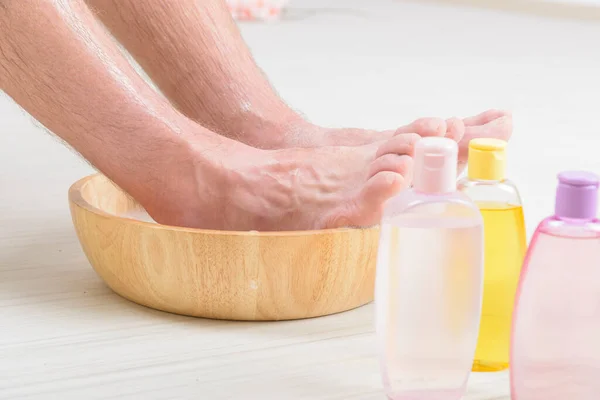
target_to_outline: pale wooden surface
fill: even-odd
[[[151,308],[183,315],[226,320],[267,321],[301,319],[328,315],[357,308],[373,301],[378,239],[378,228],[290,232],[229,232],[201,230],[162,226],[152,222],[140,205],[103,175],[97,174],[80,179],[69,189],[69,200],[73,223],[84,252],[94,269],[109,287],[125,298]]]
[[[370,305],[350,312],[313,320],[273,323],[228,323],[182,317],[146,309],[120,298],[104,286],[86,260],[71,225],[66,193],[69,185],[92,170],[42,130],[6,98],[0,99],[0,399],[229,399],[383,400],[374,353],[373,310]],[[565,168],[589,168],[600,173],[598,113],[600,82],[599,25],[581,22],[554,20],[476,10],[375,0],[314,0],[293,14],[299,19],[275,26],[249,25],[242,28],[258,59],[283,96],[317,122],[383,128],[424,115],[467,115],[487,107],[506,107],[515,112],[515,137],[509,149],[509,174],[522,190],[529,234],[539,220],[551,211],[556,172]],[[467,400],[509,400],[506,374],[472,376]]]

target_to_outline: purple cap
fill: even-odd
[[[590,172],[580,171],[565,171],[558,175],[559,184],[557,188],[555,206],[555,215],[560,218],[577,219],[591,219],[596,218],[598,198],[598,193],[600,178],[596,175]]]

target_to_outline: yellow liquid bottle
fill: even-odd
[[[505,152],[506,142],[494,139],[475,139],[469,143],[469,154],[468,177],[459,181],[459,189],[466,194],[478,205],[484,221],[484,283],[481,319],[477,346],[474,358],[472,370],[478,372],[500,371],[509,368],[510,338],[514,302],[521,269],[526,250],[526,233],[523,210],[520,197],[516,186],[505,178]]]

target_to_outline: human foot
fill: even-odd
[[[297,128],[290,128],[291,132],[286,133],[286,142],[292,145],[303,145],[307,147],[312,144],[313,146],[326,145],[332,146],[337,145],[351,146],[367,144],[377,140],[382,140],[399,133],[416,133],[423,137],[430,136],[446,136],[463,142],[463,150],[468,149],[468,142],[474,138],[491,137],[508,140],[512,133],[512,117],[510,112],[499,110],[488,110],[478,115],[462,119],[452,118],[445,120],[438,118],[421,118],[407,125],[394,130],[378,131],[374,130],[350,128],[331,129],[315,126],[301,125]],[[304,137],[301,135],[304,130]]]
[[[457,118],[451,118],[446,120],[439,118],[420,118],[407,125],[401,127],[394,130],[388,130],[382,131],[352,128],[329,128],[315,127],[313,132],[309,133],[311,142],[316,146],[322,145],[333,146],[353,146],[369,144],[375,141],[384,140],[399,134],[414,133],[422,137],[437,136],[444,136],[452,139],[458,142],[464,136],[465,130],[465,125],[463,121]]]
[[[236,136],[236,139],[254,147],[268,149],[277,149],[295,147],[301,147],[306,148],[328,146],[358,146],[390,138],[399,133],[416,133],[422,137],[433,136],[446,136],[459,142],[459,172],[463,169],[467,162],[469,141],[475,138],[490,137],[508,140],[512,134],[512,117],[509,112],[500,110],[488,110],[478,115],[462,119],[452,118],[445,120],[438,118],[422,118],[395,130],[382,131],[352,128],[326,128],[312,124],[298,116],[287,116],[271,121],[249,118],[244,122],[240,121],[236,132],[243,132],[237,136],[232,133],[222,132],[226,136]]]
[[[379,223],[383,202],[410,184],[412,172],[412,148],[420,137],[414,134],[399,134],[385,141],[352,147],[331,147],[270,150],[260,150],[234,142],[209,152],[200,144],[191,144],[187,155],[178,158],[179,179],[174,181],[173,188],[160,188],[157,193],[169,193],[167,197],[155,196],[143,206],[158,223],[208,229],[269,231],[321,229],[351,226],[369,226]],[[181,168],[187,162],[191,168]],[[193,173],[185,176],[185,171]]]
[[[395,130],[381,131],[351,128],[331,129],[312,125],[302,122],[288,129],[284,140],[278,139],[283,147],[287,145],[310,147],[341,145],[350,146],[363,145],[371,142],[388,138],[401,133],[415,133],[423,137],[432,136],[446,136],[459,142],[459,174],[466,165],[468,157],[468,145],[471,140],[477,138],[496,138],[504,140],[509,140],[512,134],[512,116],[510,112],[499,110],[488,110],[478,115],[462,119],[454,118],[445,120],[438,118],[422,118]]]

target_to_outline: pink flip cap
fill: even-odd
[[[414,157],[414,171],[413,188],[419,192],[431,194],[440,194],[452,192],[456,190],[457,159],[458,155],[458,147],[455,141],[447,138],[437,137],[429,137],[419,140],[415,146]]]

